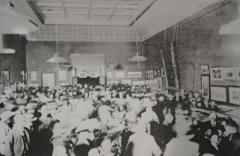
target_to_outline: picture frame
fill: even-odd
[[[10,69],[2,69],[1,78],[2,76],[2,81],[5,85],[5,83],[10,83]]]
[[[211,86],[210,89],[211,100],[222,102],[227,102],[227,87],[223,86]]]
[[[148,79],[149,77],[149,71],[146,71],[145,74],[145,78]]]
[[[223,76],[224,76],[223,72],[223,68],[217,67],[216,68],[212,68],[210,69],[210,73],[211,81],[219,81],[223,80]]]
[[[201,65],[200,67],[201,71],[201,75],[209,75],[209,66],[207,65]]]
[[[140,72],[127,72],[127,77],[130,78],[141,78],[142,77],[142,73]]]
[[[202,97],[205,98],[209,99],[210,95],[210,80],[209,76],[202,76],[201,79],[201,85]]]
[[[235,73],[234,68],[230,67],[225,68],[223,69],[224,75],[224,79],[234,80],[235,78]]]
[[[229,103],[237,105],[240,105],[240,87],[228,87],[229,95]]]
[[[240,80],[240,67],[235,67],[235,78],[236,80]]]
[[[0,84],[0,94],[3,94],[4,92],[4,86],[1,82]]]

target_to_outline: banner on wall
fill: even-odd
[[[141,78],[142,75],[141,72],[128,72],[127,75],[129,78]]]
[[[86,78],[87,76],[86,72],[84,71],[78,71],[76,75],[77,77],[82,78]]]
[[[92,78],[96,78],[100,76],[100,73],[97,71],[90,71],[90,73],[89,71],[87,75]]]
[[[101,72],[100,71],[100,67],[80,67],[82,68],[77,68],[76,72],[76,76],[80,78],[85,78],[90,77],[95,78],[100,77]]]

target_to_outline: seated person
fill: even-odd
[[[214,112],[214,111],[210,113],[209,117],[209,121],[203,122],[201,126],[201,130],[202,130],[204,134],[207,131],[209,131],[209,128],[211,130],[212,134],[220,134],[224,131],[224,127],[221,125],[222,124],[218,122],[218,120],[216,112]]]

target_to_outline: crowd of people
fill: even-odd
[[[201,97],[199,93],[188,93],[181,91],[171,92],[173,93],[165,92],[154,93],[148,86],[130,86],[118,84],[119,85],[98,86],[94,87],[89,85],[66,86],[53,88],[33,87],[20,89],[14,92],[2,95],[0,100],[0,156],[110,156],[240,156],[240,139],[239,126],[234,120],[229,117],[220,118],[217,113],[218,108],[215,103]],[[199,108],[210,112],[205,115],[204,119],[194,116],[194,108]]]

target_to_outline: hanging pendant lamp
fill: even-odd
[[[57,24],[56,27],[56,53],[54,53],[53,57],[52,57],[46,61],[49,63],[57,64],[58,67],[59,65],[60,64],[64,64],[68,63],[68,60],[60,55],[59,51],[58,50],[58,43],[57,28]]]
[[[143,62],[147,60],[148,59],[144,56],[139,55],[139,53],[135,53],[137,54],[128,60],[131,62]]]
[[[138,68],[140,68],[140,62],[144,62],[148,59],[144,56],[139,54],[139,50],[137,49],[139,49],[138,44],[138,33],[136,29],[136,48],[137,52],[136,52],[135,56],[131,57],[129,60],[129,61],[134,63],[138,63]]]
[[[59,55],[61,54],[55,53],[54,56],[47,60],[48,63],[52,63],[55,64],[53,63],[61,64],[68,63],[67,59],[61,56]]]

